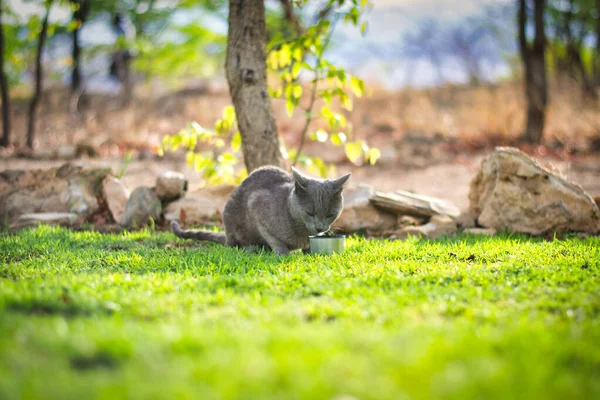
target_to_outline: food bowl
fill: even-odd
[[[336,235],[324,236],[309,236],[310,244],[310,252],[313,254],[324,254],[343,253],[345,247],[345,243],[346,235],[337,234]]]

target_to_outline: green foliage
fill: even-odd
[[[365,1],[330,1],[328,5],[335,8],[333,20],[322,19],[314,25],[307,28],[304,33],[293,36],[287,31],[275,33],[267,46],[267,56],[266,61],[268,70],[279,77],[279,85],[268,87],[271,98],[285,100],[285,108],[290,118],[299,107],[305,113],[306,123],[302,135],[322,143],[329,141],[336,146],[343,146],[348,159],[355,164],[369,163],[374,164],[380,156],[380,150],[369,147],[364,140],[352,140],[352,127],[342,113],[333,111],[334,102],[343,109],[351,111],[353,107],[353,98],[365,95],[366,90],[364,81],[350,74],[342,68],[331,63],[324,56],[336,23],[340,19],[355,26],[360,26],[364,32],[365,26],[360,21],[361,11],[370,4]],[[318,157],[310,157],[302,152],[302,146],[298,149],[288,149],[281,143],[282,156],[292,164],[299,163],[305,166],[311,173],[326,177],[334,171],[333,166],[328,166]],[[225,174],[234,170],[229,157],[225,163],[223,174],[206,174],[210,171],[218,166],[212,163],[207,171],[205,163],[199,163],[201,172],[206,177],[230,181],[234,178]],[[230,109],[230,117],[216,122],[215,132],[231,130],[235,121],[234,110]],[[320,128],[311,133],[307,132],[312,122],[318,116],[328,129]],[[303,108],[300,103],[306,97],[307,89],[303,84],[302,78],[310,83],[308,90],[309,104]],[[234,152],[238,151],[241,137],[237,134],[232,137],[237,141],[229,145]],[[314,110],[317,99],[323,103],[318,114]],[[174,137],[170,136],[166,140],[168,149],[175,150],[170,144]],[[189,135],[189,128],[179,133],[184,137]],[[202,160],[209,158],[210,154],[205,152]],[[195,156],[188,152],[188,162]],[[219,125],[227,122],[226,130]],[[298,4],[304,5],[305,1]],[[193,148],[188,149],[193,152]]]
[[[43,227],[0,236],[0,399],[78,398],[319,399],[351,398],[364,399],[591,399],[600,397],[600,239],[594,238],[546,241],[518,236],[483,237],[465,236],[435,241],[411,239],[406,241],[368,240],[350,236],[345,254],[330,256],[295,254],[284,257],[177,239],[170,233],[153,233],[149,230],[108,234]]]
[[[145,78],[157,77],[167,80],[175,81],[188,77],[212,77],[223,64],[227,37],[200,26],[195,21],[186,25],[172,27],[170,34],[176,38],[157,42],[157,38],[143,36],[137,39],[133,45],[137,55],[133,65],[136,70],[144,74]]]
[[[190,124],[175,135],[167,135],[163,138],[162,149],[169,151],[176,151],[180,148],[187,149],[186,160],[188,165],[199,171],[208,184],[227,183],[240,183],[247,175],[246,169],[242,169],[236,172],[236,167],[240,161],[239,156],[241,145],[241,138],[239,132],[232,133],[235,125],[235,110],[230,106],[223,109],[223,117],[216,122],[214,130],[207,129],[194,122]],[[196,152],[197,147],[207,148],[207,150]],[[227,145],[226,138],[230,144]]]

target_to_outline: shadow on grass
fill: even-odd
[[[59,315],[68,318],[97,315],[112,315],[117,311],[111,303],[96,305],[91,305],[81,304],[70,301],[66,301],[64,297],[57,299],[25,299],[20,301],[13,299],[9,299],[6,305],[6,309],[13,312],[29,315],[46,316]]]
[[[100,350],[94,354],[88,355],[75,355],[70,357],[69,362],[72,369],[84,371],[99,369],[114,369],[118,367],[122,361],[121,359],[108,351]]]

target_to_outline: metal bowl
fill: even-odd
[[[337,234],[339,235],[323,236],[309,236],[310,244],[310,252],[313,254],[324,254],[343,253],[345,247],[345,243],[346,235]]]

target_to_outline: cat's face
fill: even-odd
[[[297,221],[301,221],[312,234],[317,234],[325,232],[329,230],[331,225],[339,216],[343,207],[343,201],[342,192],[343,186],[350,176],[350,173],[344,176],[333,180],[321,180],[315,179],[302,175],[296,170],[292,168],[295,185],[292,197],[291,211]]]

